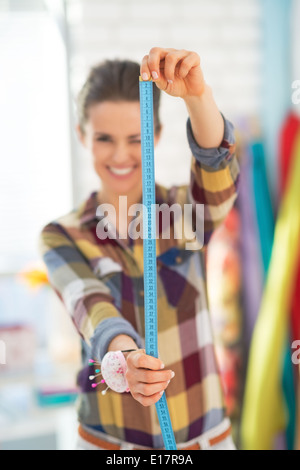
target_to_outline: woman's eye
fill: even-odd
[[[141,139],[137,139],[130,142],[132,144],[141,144]]]
[[[99,137],[97,137],[96,140],[100,142],[111,142],[111,139],[109,137],[101,136]]]

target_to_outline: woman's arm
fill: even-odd
[[[152,76],[156,86],[171,96],[180,97],[185,101],[189,114],[187,126],[188,138],[193,157],[191,165],[191,172],[190,185],[171,188],[168,200],[170,205],[178,202],[183,209],[185,204],[192,204],[193,210],[193,227],[200,219],[200,235],[194,249],[200,248],[202,243],[207,244],[213,231],[222,223],[236,200],[239,168],[235,153],[235,138],[232,124],[224,118],[218,109],[211,90],[205,83],[200,65],[200,59],[197,53],[184,50],[153,48],[144,58],[141,65],[141,75],[144,80]],[[203,208],[203,212],[197,217],[196,210],[200,204]],[[179,245],[186,247],[187,239],[180,239]]]
[[[134,343],[142,345],[141,339],[133,327],[122,315],[115,305],[114,299],[108,287],[95,275],[87,261],[70,236],[64,226],[60,223],[53,222],[44,227],[40,235],[39,244],[39,249],[46,266],[50,284],[65,306],[73,321],[80,335],[91,348],[93,357],[100,361],[107,351],[111,340],[119,334],[123,334],[130,338]]]
[[[145,78],[151,75],[157,87],[164,91],[171,96],[180,97],[184,100],[190,117],[193,134],[198,145],[203,148],[217,148],[221,145],[224,134],[224,121],[214,99],[212,90],[205,82],[200,64],[200,58],[198,54],[192,51],[169,49],[152,48],[148,55],[144,57],[141,68],[141,73]]]
[[[211,88],[206,84],[205,84],[203,93],[199,96],[188,96],[184,99],[189,115],[193,134],[198,146],[206,149],[213,148],[217,148],[222,144],[224,133],[224,121],[220,112],[215,102]]]

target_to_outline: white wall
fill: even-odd
[[[1,164],[0,181],[0,218],[1,222],[0,243],[0,273],[15,273],[40,256],[37,251],[38,237],[41,229],[48,222],[72,208],[72,191],[67,92],[67,70],[64,44],[55,23],[45,12],[5,10],[0,1],[0,118],[1,140],[0,160]]]
[[[196,51],[200,55],[206,80],[212,86],[216,100],[223,113],[234,122],[237,116],[258,115],[260,103],[262,51],[261,42],[261,8],[259,0],[155,0],[151,1],[141,0],[67,0],[67,11],[70,28],[71,48],[71,80],[73,97],[77,94],[90,67],[105,58],[128,58],[139,61],[153,46],[170,47]],[[178,99],[163,95],[161,113],[164,129],[161,142],[156,153],[156,179],[166,185],[187,182],[189,175],[189,149],[186,142],[185,124],[187,115],[184,104]],[[77,203],[99,184],[95,177],[88,156],[79,148],[74,158],[77,172],[75,198]]]

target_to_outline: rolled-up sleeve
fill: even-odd
[[[190,170],[190,181],[188,185],[172,186],[169,191],[168,197],[169,205],[179,204],[185,213],[185,207],[192,206],[190,237],[183,236],[178,242],[179,248],[192,249],[201,249],[207,245],[213,232],[224,220],[236,201],[238,189],[239,175],[239,166],[236,154],[236,142],[234,132],[234,126],[222,115],[224,122],[224,133],[221,145],[217,148],[203,148],[198,145],[193,135],[190,119],[187,120],[187,138],[192,155]],[[179,216],[177,221],[174,225],[180,233],[186,233],[182,228],[182,220]]]
[[[65,306],[80,335],[92,349],[92,356],[100,360],[107,351],[109,344],[114,337],[120,334],[124,334],[132,337],[139,347],[142,347],[142,340],[131,324],[123,317],[116,305],[108,287],[100,280],[96,276],[82,254],[60,224],[50,223],[42,230],[39,240],[39,250],[46,266],[50,284]]]

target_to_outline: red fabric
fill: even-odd
[[[279,186],[281,198],[284,193],[286,185],[288,181],[289,168],[290,168],[293,155],[293,149],[297,135],[300,130],[300,121],[299,117],[292,112],[290,112],[287,117],[284,123],[280,134],[279,145]]]
[[[279,143],[279,156],[280,179],[279,183],[280,187],[280,195],[283,196],[286,186],[288,183],[289,171],[292,166],[292,161],[295,156],[294,148],[296,139],[300,132],[300,118],[292,112],[290,112],[287,117],[281,131]],[[292,298],[291,311],[291,336],[292,341],[300,338],[300,256],[299,258],[298,267],[295,282],[294,293]]]

